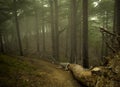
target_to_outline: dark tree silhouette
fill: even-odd
[[[2,32],[0,32],[0,45],[1,53],[4,53],[4,49],[3,44]]]
[[[58,0],[49,0],[50,4],[51,14],[51,30],[52,34],[51,32],[52,36],[52,52],[53,52],[52,56],[57,60],[59,60],[59,35],[58,22]]]
[[[76,0],[71,0],[71,9],[70,7],[71,11],[71,51],[70,62],[72,63],[76,63],[77,53],[76,44],[77,46],[76,41],[76,37],[77,39],[76,34],[76,20],[77,14],[76,16],[77,12],[77,10],[76,3],[77,5]]]
[[[82,35],[83,39],[83,45],[82,43],[83,47],[82,53],[83,57],[83,65],[86,69],[87,68],[89,67],[89,63],[88,52],[88,0],[83,0],[83,37]]]
[[[43,39],[42,37],[43,41],[43,57],[45,54],[45,49],[46,51],[45,42],[45,25],[44,21],[45,23],[44,19],[45,21],[44,17],[45,13],[44,8],[44,0],[42,0],[42,8],[43,6],[42,13],[42,29]]]
[[[118,34],[120,37],[120,0],[115,0],[115,16],[114,14],[115,18],[115,24],[114,22],[115,26],[115,30],[116,34]],[[120,38],[118,38],[119,46],[120,48]]]
[[[19,23],[17,13],[17,9],[16,0],[13,0],[14,6],[14,13],[16,26],[17,34],[19,47],[21,57],[22,55],[23,57],[23,52],[21,39],[20,34]]]
[[[35,5],[34,7],[35,15],[35,22],[36,26],[35,24],[36,34],[36,40],[37,46],[36,44],[37,48],[37,49],[38,54],[40,52],[40,48],[39,37],[39,25],[38,27],[39,23],[38,19],[39,17],[38,18],[39,14],[38,9]],[[36,4],[35,0],[34,1]]]

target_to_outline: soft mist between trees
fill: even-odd
[[[116,1],[110,0],[5,0],[1,0],[0,3],[0,41],[0,45],[1,53],[17,55],[26,56],[35,56],[43,58],[48,58],[53,61],[57,62],[58,61],[69,62],[74,63],[83,64],[83,66],[87,68],[91,65],[100,65],[104,60],[104,56],[111,54],[111,50],[105,43],[105,39],[109,37],[107,35],[100,32],[99,27],[101,26],[111,32],[119,35],[119,10],[119,1],[117,0]],[[120,43],[119,39],[118,43]],[[120,46],[119,44],[116,46]],[[109,41],[108,44],[110,44]]]

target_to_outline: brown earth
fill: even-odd
[[[41,59],[29,58],[17,58],[5,56],[0,56],[0,70],[4,70],[2,71],[0,71],[0,87],[80,87],[80,84],[75,80],[70,71],[65,71],[64,69],[58,68],[58,65],[52,64],[53,63]]]

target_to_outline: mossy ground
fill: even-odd
[[[65,71],[57,68],[57,65],[51,64],[52,63],[39,59],[25,58],[12,57],[4,55],[0,55],[0,87],[79,87],[79,84],[74,79],[70,73],[70,72]]]

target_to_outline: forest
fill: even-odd
[[[120,0],[0,0],[0,87],[119,87],[120,85]]]

